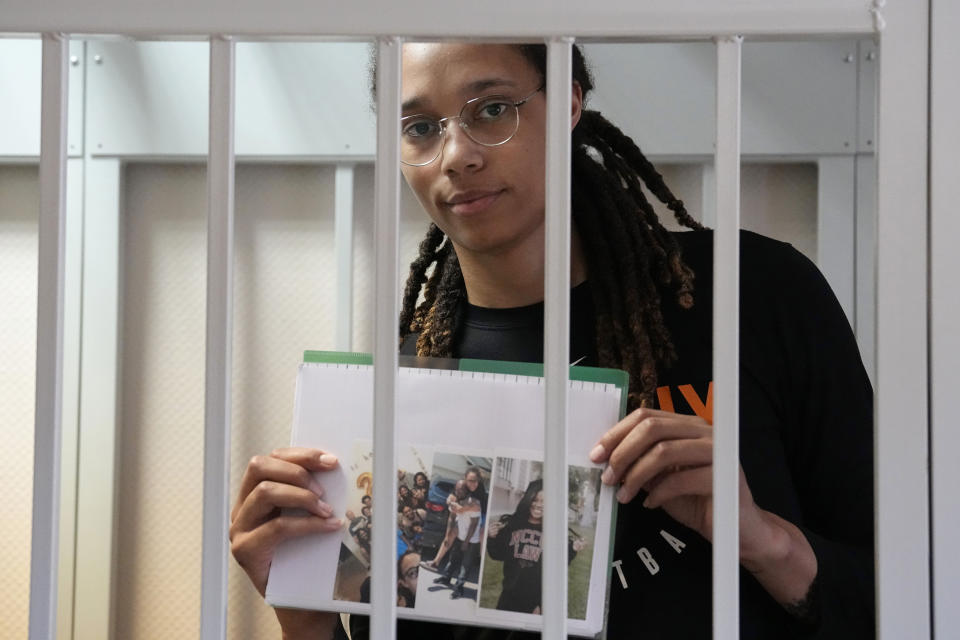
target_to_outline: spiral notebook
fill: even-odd
[[[496,361],[402,358],[397,380],[397,521],[389,523],[397,538],[398,582],[398,617],[481,626],[540,630],[540,562],[544,401],[542,365]],[[318,447],[336,454],[341,462],[336,470],[316,474],[336,515],[346,520],[342,531],[288,541],[276,549],[265,596],[270,605],[369,614],[369,540],[376,525],[372,521],[372,484],[373,366],[369,354],[307,351],[298,373],[291,445]],[[570,634],[595,637],[602,629],[606,601],[615,503],[612,488],[600,484],[600,467],[589,462],[586,452],[624,414],[628,379],[624,371],[574,366],[570,368],[568,450],[568,629]]]

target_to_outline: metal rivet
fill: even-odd
[[[97,64],[102,64],[103,60],[101,55],[95,55],[94,58],[94,62]]]
[[[848,63],[852,63],[854,61],[854,57],[853,54],[848,53],[844,58],[844,62]]]
[[[70,62],[72,66],[76,66],[79,64],[79,60],[78,56],[75,56],[75,55],[70,57]]]
[[[869,62],[875,60],[876,56],[876,52],[874,51],[870,51],[869,53],[868,51],[866,58]]]

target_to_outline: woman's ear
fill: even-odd
[[[572,81],[571,102],[571,131],[574,129],[579,121],[582,112],[583,104],[583,94],[581,86],[577,81]]]

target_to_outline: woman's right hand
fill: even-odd
[[[260,594],[264,595],[269,570],[276,547],[285,540],[306,535],[339,530],[343,525],[342,520],[333,516],[330,506],[322,501],[323,489],[310,472],[332,470],[339,463],[334,455],[315,449],[292,447],[274,450],[269,456],[254,456],[247,465],[232,512],[229,533],[232,554]],[[312,629],[315,638],[318,628],[329,627],[331,635],[336,623],[336,614],[282,609],[276,609],[285,637],[295,637]],[[292,508],[306,511],[307,515],[282,514],[281,509]]]
[[[488,538],[495,538],[503,527],[505,525],[499,521],[495,521],[488,524]]]

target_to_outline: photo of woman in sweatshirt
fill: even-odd
[[[513,514],[505,514],[488,525],[487,553],[491,559],[501,561],[503,575],[500,594],[495,608],[502,610],[539,614],[541,599],[541,570],[540,566],[543,508],[544,504],[543,483],[539,477],[529,483]],[[581,539],[568,540],[568,562],[585,546]],[[499,586],[484,584],[481,589],[490,589]]]

